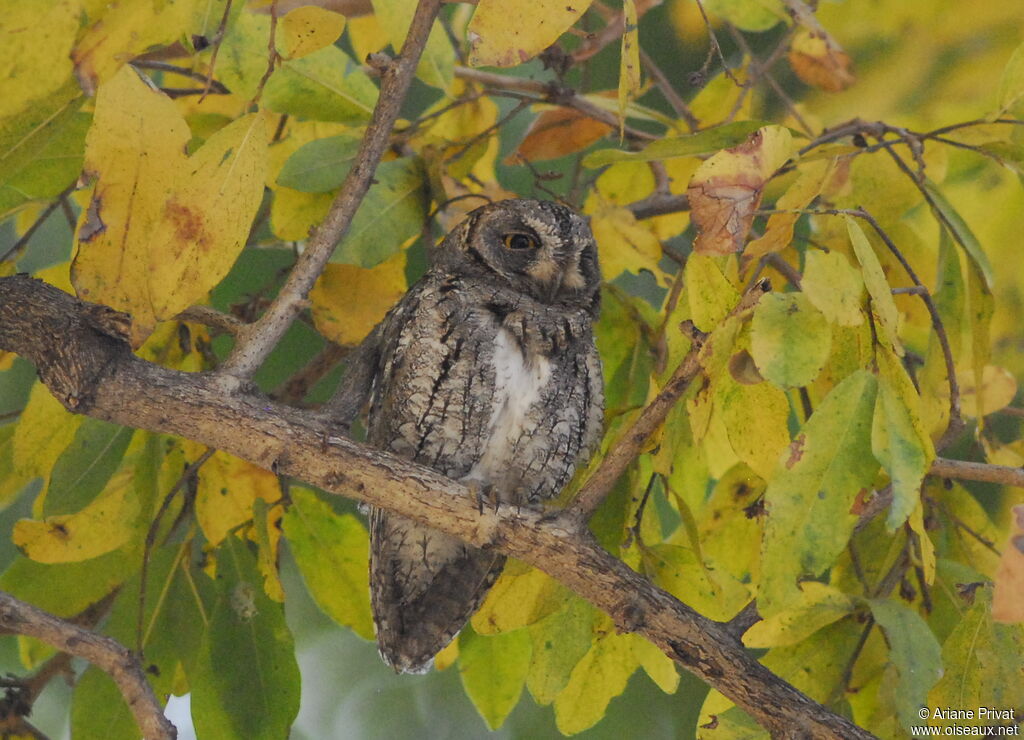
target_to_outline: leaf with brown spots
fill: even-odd
[[[266,164],[267,133],[262,114],[246,115],[215,133],[189,158],[184,151],[192,134],[172,101],[145,83],[133,69],[125,68],[99,89],[93,125],[87,137],[85,171],[95,181],[91,200],[80,219],[71,278],[79,297],[132,314],[132,344],[139,346],[158,321],[172,317],[199,300],[228,273],[244,243],[263,192]]]
[[[692,218],[699,230],[693,249],[702,254],[728,254],[741,250],[760,202],[764,185],[791,156],[794,147],[789,130],[781,126],[766,126],[753,133],[743,144],[717,153],[702,164],[695,173],[687,190]]]
[[[471,45],[469,62],[473,66],[492,66],[505,67],[517,65],[532,58],[556,42],[559,36],[570,28],[590,6],[591,0],[568,3],[563,0],[480,0],[466,32]]]

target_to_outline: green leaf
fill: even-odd
[[[919,710],[927,704],[928,692],[944,672],[940,647],[928,625],[918,613],[901,603],[891,600],[874,599],[869,601],[873,616],[884,632],[890,649],[889,657],[899,676],[895,698],[901,721],[905,728],[921,724]],[[963,707],[959,702],[952,706]]]
[[[269,599],[262,588],[263,577],[258,571],[255,558],[248,545],[230,535],[218,550],[217,602],[190,680],[192,692],[192,716],[199,737],[250,740],[279,740],[287,735],[298,711],[300,678],[292,636],[285,622],[283,605]]]
[[[132,573],[137,570],[141,562],[139,556],[125,548],[89,560],[56,565],[38,563],[23,557],[17,557],[0,577],[0,588],[23,600],[60,616],[71,616],[79,613],[108,594],[122,583]]]
[[[178,608],[177,602],[170,598],[163,598],[173,580],[180,575],[179,565],[187,548],[180,544],[156,550],[150,558],[145,605],[145,615],[142,621],[145,663],[143,669],[157,696],[165,696],[173,691],[178,658],[179,634],[174,623],[168,619],[168,612]],[[72,702],[71,727],[73,738],[119,739],[134,740],[139,736],[133,715],[113,681],[96,668],[90,667],[76,684]],[[137,573],[120,591],[103,631],[126,646],[134,648],[137,643],[140,580]],[[189,625],[189,631],[202,632],[203,623],[198,621]]]
[[[872,311],[880,326],[880,332],[899,357],[903,355],[902,345],[899,339],[899,312],[892,296],[891,289],[876,255],[863,230],[853,217],[847,215],[846,219],[850,240],[857,258],[861,266],[862,276],[871,299]]]
[[[467,694],[491,730],[499,729],[518,702],[523,688],[530,663],[531,645],[529,633],[522,629],[491,636],[481,636],[470,630],[464,631],[459,640],[459,667],[462,684]]]
[[[299,485],[291,488],[291,502],[281,523],[291,551],[310,594],[325,613],[340,624],[350,627],[364,639],[373,640],[374,632],[369,600],[369,578],[368,571],[369,539],[366,530],[358,519],[349,514],[338,515],[312,491]]]
[[[139,729],[116,684],[107,674],[91,665],[75,683],[71,706],[71,731],[76,740],[136,740],[139,736]]]
[[[427,196],[423,171],[414,158],[401,158],[379,164],[374,176],[375,183],[370,189],[356,213],[350,228],[332,256],[331,261],[369,268],[379,264],[399,251],[405,242],[420,233],[427,214]]]
[[[863,281],[859,273],[839,251],[824,252],[817,250],[807,250],[804,274],[801,283],[801,288],[813,305],[821,311],[830,322],[843,326],[859,326],[865,318],[861,309],[861,300],[863,293]]]
[[[1008,114],[1016,118],[1024,118],[1024,42],[1015,49],[1003,71],[997,96],[997,110],[991,118],[997,118]]]
[[[357,135],[348,133],[312,141],[302,146],[288,158],[277,178],[277,185],[311,193],[328,192],[339,187],[347,176],[362,139]]]
[[[556,725],[563,734],[575,734],[591,727],[603,718],[609,702],[624,691],[629,678],[639,665],[632,649],[629,635],[620,635],[610,631],[594,643],[592,647],[573,669],[569,682],[554,701]]]
[[[993,275],[992,268],[987,256],[980,243],[966,222],[942,193],[933,183],[926,181],[925,187],[941,216],[940,222],[948,225],[951,229],[953,238],[965,251],[968,257],[981,272],[983,276],[986,289],[991,290],[993,283]]]
[[[54,197],[74,181],[82,169],[85,138],[92,116],[79,111],[85,99],[77,85],[71,83],[43,99],[36,101],[26,109],[0,122],[0,218],[29,201]]]
[[[844,549],[857,521],[851,510],[858,496],[866,492],[879,468],[871,452],[871,429],[877,382],[870,372],[859,370],[844,380],[820,403],[784,455],[765,493],[768,515],[763,544],[761,591],[758,596],[759,609],[765,617],[778,613],[799,597],[796,581],[803,574],[817,575],[829,567]]]
[[[649,144],[643,149],[637,152],[609,148],[596,150],[586,155],[583,160],[583,166],[593,169],[620,162],[639,162],[658,161],[675,157],[697,156],[709,154],[744,143],[750,134],[771,123],[763,121],[738,121],[706,129],[697,133],[685,135],[664,137]]]
[[[338,47],[330,45],[302,58],[284,61],[267,80],[262,92],[261,103],[268,110],[313,120],[345,122],[362,122],[369,119],[378,94],[377,88],[362,70]],[[231,26],[221,45],[217,71],[218,77],[235,93],[244,97],[254,97],[267,70],[267,40],[269,36],[270,21],[268,16],[243,11]]]
[[[1021,666],[1024,659],[1024,626],[1017,624],[997,624],[991,618],[991,587],[983,586],[973,592],[973,602],[942,645],[942,663],[945,673],[928,695],[927,707],[975,708],[979,707],[1018,708],[1024,705],[1024,684],[1021,680]],[[956,725],[980,727],[993,724],[991,718],[975,717],[973,721],[955,720]],[[949,720],[933,722],[942,725],[952,724]],[[961,600],[957,606],[962,609],[964,605]]]
[[[781,0],[705,0],[704,4],[708,13],[719,16],[742,30],[756,32],[765,31],[772,28],[781,21],[787,21],[789,17]]]
[[[552,702],[568,683],[572,670],[590,649],[594,638],[593,625],[597,612],[589,603],[573,595],[562,610],[527,628],[532,644],[532,653],[526,681],[530,693],[539,704],[546,705]]]
[[[786,609],[754,624],[743,636],[745,646],[758,648],[794,645],[850,613],[855,605],[851,598],[834,587],[813,581],[800,584],[801,596]]]
[[[831,327],[826,318],[803,293],[771,293],[762,297],[755,309],[751,329],[751,354],[762,375],[776,385],[784,388],[808,385],[817,377],[828,359],[831,347]]]
[[[921,484],[935,456],[934,446],[920,419],[920,397],[898,359],[883,349],[878,353],[879,365],[879,389],[874,414],[872,434],[872,449],[875,457],[890,476],[893,493],[893,500],[887,520],[887,528],[891,532],[904,523],[919,501]]]
[[[606,410],[619,411],[639,407],[647,399],[649,380],[653,364],[650,351],[645,336],[643,320],[632,311],[631,298],[612,289],[606,288],[602,292],[602,309],[601,316],[595,329],[596,341],[601,356],[606,390]]]
[[[135,430],[89,417],[79,427],[72,442],[55,462],[42,503],[42,516],[50,516],[79,512],[100,494],[121,463]]]

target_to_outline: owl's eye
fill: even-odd
[[[504,235],[503,240],[504,246],[510,249],[520,251],[534,249],[539,246],[537,239],[529,234],[519,233],[511,233]]]

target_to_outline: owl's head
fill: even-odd
[[[435,265],[453,273],[495,278],[500,282],[543,303],[586,307],[596,313],[601,279],[596,247],[592,233],[585,219],[570,209],[554,202],[524,199],[512,199],[493,203],[474,210],[448,236],[435,254]]]

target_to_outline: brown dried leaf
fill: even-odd
[[[1010,536],[1006,544],[994,579],[995,585],[992,604],[992,619],[1001,622],[1024,622],[1024,505],[1013,506],[1013,522]]]
[[[691,217],[699,229],[694,248],[697,253],[724,255],[741,250],[760,202],[765,182],[790,158],[792,151],[792,140],[788,129],[780,126],[766,126],[753,133],[744,143],[716,154],[702,164],[692,178],[687,193],[691,208]]]
[[[856,81],[850,57],[831,36],[803,28],[794,35],[788,54],[790,64],[797,76],[807,84],[829,92],[839,92],[850,86]]]
[[[607,124],[589,117],[577,110],[566,108],[556,108],[542,113],[531,125],[524,139],[515,152],[506,158],[506,164],[515,164],[519,162],[519,157],[531,162],[554,159],[580,151],[612,131],[612,127]]]

